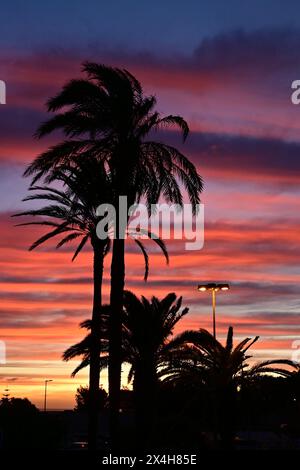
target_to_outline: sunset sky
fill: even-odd
[[[90,60],[127,68],[143,82],[145,92],[156,94],[159,110],[164,114],[180,114],[189,122],[191,133],[184,146],[175,132],[164,132],[163,138],[179,147],[196,165],[205,182],[202,200],[205,206],[205,243],[202,251],[185,251],[183,241],[169,242],[170,266],[166,267],[162,256],[156,251],[151,256],[149,282],[143,283],[143,258],[129,242],[127,256],[127,288],[138,294],[163,296],[172,291],[183,296],[185,305],[190,307],[190,312],[179,328],[211,328],[210,296],[196,291],[198,281],[221,280],[231,283],[231,291],[217,295],[217,335],[222,340],[229,325],[234,326],[236,338],[259,335],[261,339],[253,350],[256,358],[291,357],[293,340],[300,339],[300,231],[300,107],[291,103],[291,82],[300,78],[300,4],[296,1],[264,0],[245,3],[237,1],[188,1],[184,3],[174,0],[145,2],[137,1],[62,1],[42,2],[12,0],[1,6],[0,53],[0,78],[7,84],[7,105],[0,105],[0,264],[0,340],[7,342],[7,365],[0,365],[0,396],[7,387],[13,396],[25,397],[42,406],[44,380],[49,377],[55,381],[49,385],[49,408],[73,408],[76,387],[86,384],[87,372],[80,373],[74,380],[69,377],[74,365],[61,362],[61,353],[85,333],[78,328],[79,322],[89,317],[91,310],[91,251],[87,250],[71,264],[72,246],[55,252],[51,243],[30,253],[26,250],[42,230],[24,227],[16,228],[10,215],[29,206],[21,202],[29,183],[22,176],[25,166],[48,145],[58,141],[58,135],[37,142],[32,136],[38,125],[47,118],[44,104],[68,79],[81,77],[81,61]],[[109,291],[109,255],[106,261],[105,296]],[[104,373],[101,383],[107,382]]]

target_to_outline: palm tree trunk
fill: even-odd
[[[92,315],[91,338],[90,363],[89,380],[89,396],[88,419],[88,447],[90,451],[95,451],[97,446],[97,438],[99,411],[98,401],[99,393],[100,369],[100,362],[101,344],[100,340],[101,336],[101,318],[102,296],[102,283],[103,275],[104,253],[104,247],[100,240],[93,241],[94,258],[93,267],[93,310]]]
[[[145,452],[153,447],[153,434],[156,417],[158,382],[154,360],[151,361],[142,362],[137,368],[135,373],[134,386],[135,408],[136,416],[136,441],[139,451]]]
[[[110,434],[112,446],[116,451],[120,448],[120,426],[119,417],[120,399],[121,377],[121,343],[122,321],[123,298],[125,279],[125,240],[120,238],[115,237],[113,243],[113,250],[111,268],[111,290],[110,299],[111,313],[109,319],[109,392],[110,414]]]

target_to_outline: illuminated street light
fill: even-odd
[[[4,399],[8,400],[10,396],[10,391],[7,387],[4,391],[3,395],[2,393],[3,399]]]
[[[230,288],[228,283],[203,283],[205,284],[200,284],[198,285],[198,289],[200,292],[211,291],[212,295],[212,303],[213,323],[213,335],[215,339],[216,337],[216,292],[221,291],[226,291]]]
[[[47,385],[48,383],[54,381],[51,379],[46,379],[45,381],[45,385],[44,400],[44,412],[46,412],[47,408]]]

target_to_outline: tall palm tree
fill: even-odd
[[[89,418],[88,437],[89,447],[92,451],[96,445],[98,411],[96,406],[99,387],[100,364],[99,360],[101,349],[99,337],[101,337],[102,287],[104,258],[109,250],[110,242],[109,238],[101,240],[97,236],[96,229],[99,218],[96,213],[98,205],[103,201],[110,200],[110,189],[103,163],[87,157],[78,161],[76,167],[62,166],[49,176],[48,180],[55,180],[64,185],[62,189],[50,186],[33,186],[28,188],[35,193],[27,197],[23,201],[39,200],[52,202],[51,204],[38,209],[34,209],[19,213],[14,216],[36,216],[40,220],[18,224],[22,225],[39,225],[51,227],[50,231],[34,242],[28,250],[32,250],[54,237],[62,238],[55,247],[59,248],[74,240],[80,240],[72,258],[73,262],[89,241],[93,251],[93,302],[91,328],[89,388],[90,397],[89,404]],[[40,217],[47,217],[41,220]]]
[[[87,153],[103,161],[111,176],[113,192],[113,203],[116,210],[116,221],[111,268],[111,290],[110,301],[112,312],[110,320],[110,357],[109,378],[111,418],[110,422],[113,441],[117,444],[121,370],[121,320],[125,279],[124,242],[124,234],[126,227],[119,224],[119,196],[127,196],[128,207],[139,201],[142,197],[146,198],[148,205],[157,203],[161,195],[167,201],[182,205],[183,197],[179,183],[183,184],[195,213],[199,202],[199,195],[202,190],[202,181],[193,164],[180,152],[174,147],[158,140],[151,140],[155,131],[170,126],[178,126],[181,130],[185,141],[189,131],[188,125],[182,117],[170,115],[162,118],[155,109],[156,101],[155,96],[145,96],[138,80],[126,70],[88,62],[82,66],[87,78],[80,80],[70,80],[58,95],[48,101],[48,111],[57,113],[40,127],[37,134],[40,137],[59,129],[65,133],[67,140],[52,147],[38,157],[30,164],[25,173],[34,177],[33,182],[42,177],[54,167],[66,161],[75,160],[80,155]]]
[[[248,381],[253,380],[259,376],[269,374],[287,377],[294,373],[297,367],[293,361],[287,360],[270,360],[257,363],[253,365],[249,365],[248,361],[253,357],[246,352],[260,337],[246,338],[234,346],[233,341],[233,328],[229,327],[225,347],[211,333],[203,329],[196,331],[186,331],[176,337],[170,346],[169,359],[160,373],[163,382],[176,384],[181,383],[196,390],[205,386],[211,399],[212,414],[215,413],[216,423],[224,443],[229,446],[232,442],[234,430],[234,420],[235,404],[238,390]]]
[[[102,162],[87,156],[79,158],[75,166],[61,165],[48,174],[47,183],[55,181],[63,185],[62,190],[52,186],[33,186],[28,188],[35,193],[27,197],[23,201],[41,200],[51,201],[51,204],[41,208],[29,210],[15,215],[16,216],[24,216],[47,217],[36,221],[26,222],[18,225],[35,225],[50,226],[51,230],[33,243],[29,249],[32,250],[54,237],[62,237],[56,247],[58,248],[78,238],[80,242],[75,251],[72,261],[76,258],[89,240],[93,250],[93,303],[90,339],[89,346],[89,363],[90,367],[89,382],[90,403],[89,412],[89,431],[88,435],[89,447],[92,451],[96,445],[98,411],[97,406],[97,399],[99,387],[100,363],[100,353],[103,348],[99,340],[101,338],[104,319],[102,303],[102,286],[104,258],[109,250],[110,244],[110,238],[100,239],[97,235],[97,225],[100,219],[97,213],[97,208],[100,204],[111,200],[111,186]],[[147,279],[149,268],[149,261],[147,251],[139,239],[133,239],[141,250],[145,261],[145,280]],[[158,238],[153,238],[163,252],[168,263],[168,255],[164,243]]]
[[[136,404],[137,426],[137,434],[140,447],[149,444],[153,427],[156,408],[156,399],[159,382],[159,372],[168,359],[171,350],[173,355],[175,351],[171,338],[174,328],[184,315],[188,313],[188,308],[181,309],[182,297],[178,298],[174,293],[170,293],[161,300],[154,296],[149,300],[143,296],[139,299],[133,292],[125,291],[124,296],[122,347],[122,362],[129,364],[128,383],[133,382],[133,387]],[[83,357],[82,361],[73,372],[73,376],[80,370],[89,364],[89,344],[91,340],[90,333],[80,342],[67,349],[64,353],[63,358],[68,361],[79,356]],[[101,357],[101,367],[107,367],[109,360],[108,355]],[[103,329],[101,342],[107,342],[107,329]],[[83,322],[80,326],[90,329],[90,322]],[[106,308],[105,317],[109,318],[109,307]],[[181,345],[177,343],[177,348]]]

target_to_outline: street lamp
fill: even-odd
[[[216,314],[215,316],[216,310],[216,292],[219,291],[225,291],[229,290],[229,284],[227,283],[206,283],[204,284],[200,284],[198,285],[198,289],[200,292],[211,291],[212,295],[212,303],[213,323],[213,335],[215,339],[216,337]]]
[[[45,382],[44,400],[44,412],[46,412],[47,408],[47,385],[48,383],[54,381],[51,379],[46,379]]]
[[[4,391],[3,396],[2,394],[3,398],[3,399],[8,400],[10,396],[10,391],[7,387]]]

